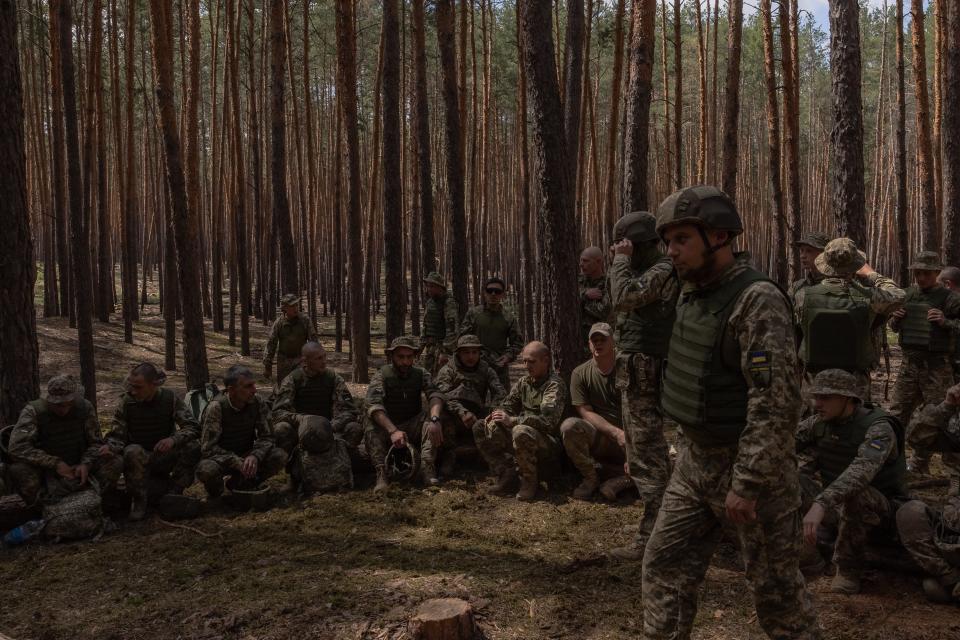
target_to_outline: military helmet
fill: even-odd
[[[922,251],[915,256],[913,261],[909,266],[909,270],[936,271],[942,270],[944,266],[938,254],[932,251]]]
[[[384,469],[386,474],[390,480],[399,480],[408,481],[415,478],[419,469],[420,459],[419,453],[412,443],[408,442],[405,447],[398,447],[392,444],[385,457],[384,462]]]
[[[862,402],[858,381],[855,375],[841,369],[827,369],[817,373],[809,391],[810,395],[838,395],[853,398]]]
[[[826,233],[815,231],[811,231],[801,236],[797,241],[793,242],[793,246],[801,246],[805,245],[823,251],[830,240]]]
[[[815,260],[816,269],[822,274],[828,277],[851,277],[866,264],[866,255],[858,249],[854,241],[846,236],[829,241],[824,250]]]
[[[731,232],[731,237],[741,234],[743,230],[742,220],[733,201],[721,190],[713,186],[701,185],[678,190],[664,200],[657,212],[656,231],[662,238],[665,228],[680,224],[693,224],[703,227]]]
[[[319,454],[328,450],[334,444],[334,435],[332,427],[329,420],[321,416],[309,415],[302,415],[299,419],[299,436],[300,446],[309,453],[314,453]]]
[[[614,240],[619,241],[624,239],[628,239],[633,243],[642,243],[660,239],[656,231],[656,218],[648,212],[644,211],[635,211],[624,215],[617,221],[614,227]]]

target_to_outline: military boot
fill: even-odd
[[[629,476],[621,475],[610,479],[604,482],[599,488],[599,493],[607,500],[611,502],[615,501],[620,493],[634,486],[633,480]]]
[[[129,514],[129,520],[134,521],[138,521],[145,518],[147,506],[147,497],[145,492],[135,494],[132,499],[131,508]]]
[[[429,487],[439,485],[439,480],[437,476],[435,461],[431,460],[421,460],[421,465],[420,470],[421,476],[424,486]]]
[[[537,476],[532,474],[528,474],[520,476],[520,486],[515,499],[526,502],[534,501],[539,488],[539,484]]]
[[[606,553],[609,559],[622,562],[640,562],[643,558],[645,547],[637,544],[636,541],[624,546],[611,549]]]
[[[949,589],[945,588],[936,578],[925,578],[922,582],[922,587],[925,595],[928,600],[935,603],[945,604],[952,601],[952,597]]]
[[[834,593],[852,595],[859,593],[861,588],[861,583],[860,576],[852,573],[845,573],[838,569],[837,573],[832,580],[830,586],[830,591]]]
[[[456,462],[456,451],[452,449],[448,449],[441,453],[440,464],[440,476],[446,480],[451,478],[454,474]]]
[[[376,484],[374,488],[374,493],[380,493],[386,491],[390,485],[386,475],[386,472],[383,466],[378,466],[376,469]]]
[[[572,496],[574,499],[583,500],[589,500],[597,489],[599,484],[598,480],[594,477],[592,478],[585,478],[574,490]]]
[[[506,465],[499,471],[497,481],[490,487],[490,492],[497,495],[506,495],[511,492],[517,481],[517,473],[515,469],[512,465]]]

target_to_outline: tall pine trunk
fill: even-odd
[[[382,122],[383,152],[383,241],[386,299],[386,337],[388,341],[404,333],[404,302],[405,296],[403,254],[403,207],[402,178],[400,161],[401,147],[400,102],[400,65],[401,59],[399,5],[396,0],[383,0],[383,27],[384,41]]]
[[[960,3],[948,1],[945,14],[947,40],[944,44],[944,54],[943,101],[949,107],[943,110],[942,123],[942,136],[944,178],[943,182],[944,228],[942,247],[945,263],[952,265],[960,265],[960,111],[957,107],[960,103]],[[939,10],[945,10],[942,3]]]
[[[630,66],[626,131],[624,211],[648,210],[648,182],[649,128],[655,43],[656,0],[635,0],[634,5],[634,25],[630,47]]]
[[[419,198],[420,256],[423,274],[436,269],[434,231],[434,217],[430,135],[429,98],[427,90],[425,45],[424,0],[412,0],[413,55],[414,77],[414,125],[417,161],[417,177]],[[420,283],[414,285],[419,288]]]
[[[772,275],[782,285],[787,285],[786,237],[781,183],[779,106],[777,96],[776,71],[775,67],[771,0],[760,0],[760,15],[762,26],[764,58],[764,73],[766,93],[766,115],[768,139],[768,162],[770,201],[774,222],[775,271]]]
[[[934,165],[931,143],[930,110],[926,69],[926,47],[923,0],[912,0],[911,7],[912,21],[911,26],[913,50],[913,71],[916,106],[917,157],[919,178],[919,209],[921,236],[920,243],[921,249],[937,251],[940,243],[939,224],[936,206],[933,169]]]
[[[742,37],[742,14],[743,0],[729,0],[728,19],[728,59],[725,86],[721,162],[722,173],[721,184],[722,190],[736,201],[739,130],[741,45]]]
[[[574,208],[573,214],[580,209],[577,205],[575,188],[578,165],[582,83],[584,59],[584,38],[585,24],[583,0],[567,0],[567,21],[565,39],[564,62],[565,71],[564,78],[565,87],[563,104],[564,110],[564,131],[568,156],[568,172],[567,185],[571,190],[567,199]]]

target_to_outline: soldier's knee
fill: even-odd
[[[512,439],[515,446],[521,443],[521,445],[535,443],[537,438],[537,433],[534,428],[523,424],[513,426],[511,433]]]
[[[566,438],[571,434],[582,430],[582,419],[572,417],[565,419],[561,424],[560,429],[561,437]]]
[[[478,420],[473,424],[471,429],[473,434],[476,441],[480,441],[485,440],[487,436],[486,431],[486,425],[484,421]]]
[[[200,461],[197,465],[195,472],[196,478],[202,482],[208,482],[216,479],[222,475],[222,472],[219,464],[212,460],[206,459]]]
[[[123,460],[126,465],[133,464],[145,464],[149,458],[149,454],[141,445],[135,444],[131,444],[124,447],[122,454]]]

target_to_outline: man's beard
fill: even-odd
[[[702,264],[698,267],[682,270],[678,268],[678,275],[682,280],[695,283],[701,283],[705,281],[714,274],[716,266],[716,254],[705,248],[701,255],[703,260]]]

